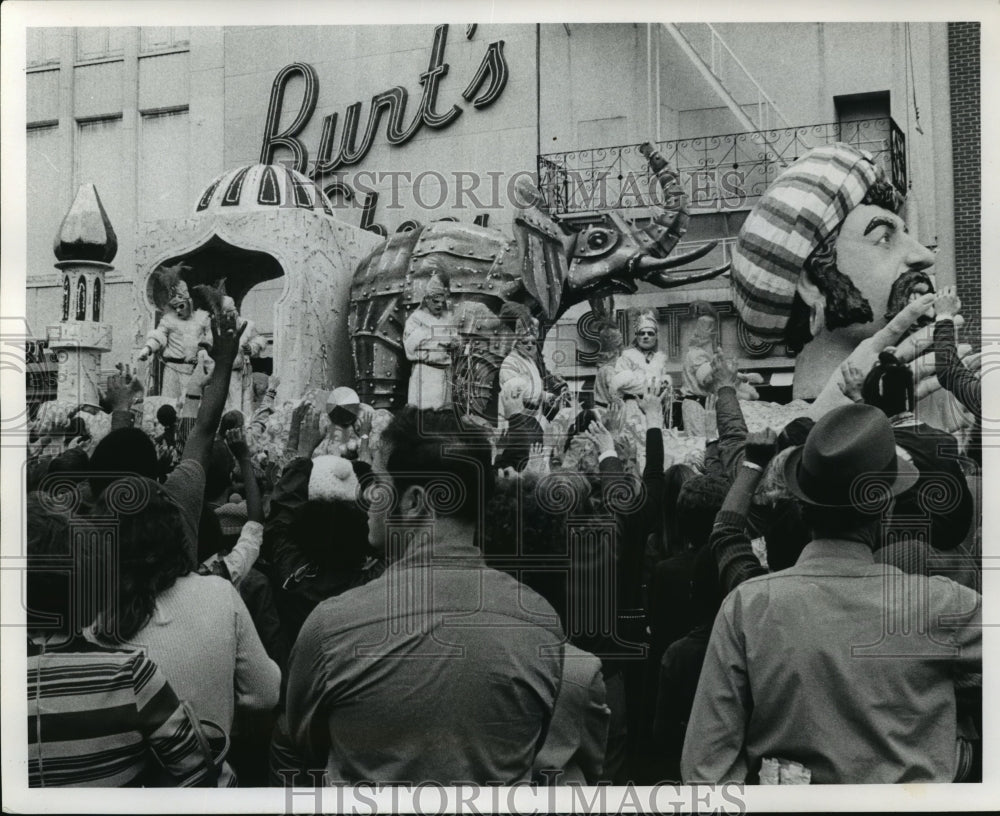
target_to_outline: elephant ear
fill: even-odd
[[[568,275],[568,256],[570,239],[564,234],[559,226],[540,206],[541,196],[531,183],[522,178],[518,180],[517,191],[519,200],[528,203],[519,209],[514,222],[514,233],[518,248],[521,266],[521,278],[526,289],[539,304],[545,317],[552,321],[558,314],[563,285]]]

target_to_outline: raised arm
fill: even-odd
[[[740,382],[737,361],[733,358],[725,355],[720,351],[715,354],[712,363],[712,380],[716,397],[716,422],[719,434],[718,441],[718,450],[724,475],[727,480],[733,479],[737,468],[743,457],[744,447],[747,437],[747,427],[737,394]]]
[[[181,459],[194,459],[207,471],[212,442],[219,425],[227,396],[234,361],[239,349],[239,337],[242,326],[237,325],[238,316],[233,312],[212,314],[211,323],[213,346],[210,354],[215,364],[202,391],[200,400],[196,400],[189,387],[185,408],[189,410],[190,402],[198,402],[197,414],[187,437]]]
[[[774,455],[775,432],[769,430],[752,434],[747,437],[744,460],[717,516],[708,542],[718,564],[721,588],[724,594],[728,594],[738,585],[749,578],[768,573],[753,552],[749,537],[746,531],[748,514],[752,497],[764,470]]]
[[[981,382],[976,373],[968,369],[960,360],[955,342],[955,318],[961,304],[952,287],[944,287],[938,294],[935,304],[936,320],[934,330],[935,373],[942,387],[955,395],[959,402],[977,417],[981,418]]]

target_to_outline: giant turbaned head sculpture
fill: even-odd
[[[811,150],[780,175],[753,208],[739,234],[733,254],[732,277],[734,302],[749,331],[767,340],[783,342],[797,354],[793,391],[796,398],[815,398],[832,373],[858,344],[884,326],[894,282],[902,275],[933,266],[934,254],[910,235],[899,213],[903,200],[868,154],[841,142]]]

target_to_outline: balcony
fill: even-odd
[[[688,195],[688,209],[691,214],[749,210],[784,169],[811,148],[840,141],[870,152],[897,189],[905,194],[907,187],[905,137],[896,123],[889,117],[702,137],[655,143],[673,170],[679,171],[680,184]],[[658,200],[658,189],[637,144],[538,155],[538,174],[541,191],[551,212],[558,215],[583,214],[611,209],[633,211],[636,216]]]

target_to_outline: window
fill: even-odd
[[[86,27],[76,29],[77,35],[77,59],[83,61],[123,55],[127,28]]]
[[[56,64],[60,63],[60,52],[61,40],[67,30],[63,28],[49,28],[37,27],[27,29],[26,52],[26,63],[28,68]]]
[[[189,43],[190,31],[189,27],[141,27],[140,32],[140,53],[144,53],[188,47]]]
[[[187,109],[165,113],[142,115],[139,138],[138,185],[139,196],[138,205],[139,220],[144,221],[182,217],[193,212],[195,194],[191,193],[189,181],[190,141],[189,118]]]

